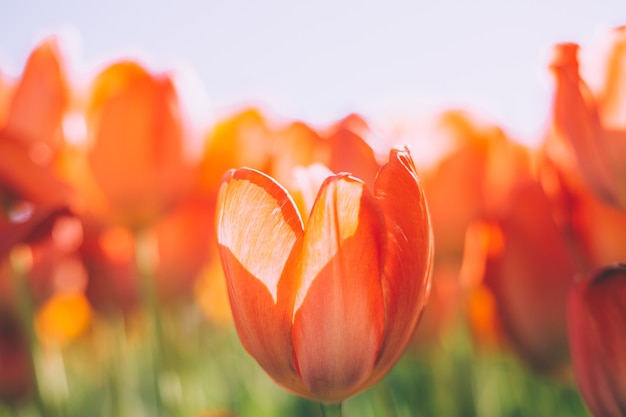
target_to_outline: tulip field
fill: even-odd
[[[556,44],[546,71],[552,78],[552,96],[545,130],[533,146],[514,139],[504,127],[462,108],[447,108],[415,130],[379,125],[354,112],[325,125],[279,116],[260,106],[244,106],[198,125],[173,73],[128,57],[106,60],[94,72],[77,77],[57,35],[46,37],[32,49],[18,77],[0,72],[0,417],[88,417],[365,416],[422,417],[626,416],[626,171],[622,162],[626,151],[626,26],[608,30],[593,66],[579,52],[594,45]]]

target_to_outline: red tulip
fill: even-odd
[[[408,150],[393,149],[388,161],[379,171],[372,193],[362,181],[347,174],[329,176],[320,189],[305,227],[293,201],[286,191],[271,178],[257,171],[245,168],[228,171],[222,182],[217,207],[218,243],[235,324],[244,347],[279,385],[302,396],[326,402],[338,402],[374,384],[392,367],[404,350],[420,317],[428,296],[433,249],[431,225],[423,191]]]
[[[577,383],[585,402],[595,417],[624,416],[626,412],[626,335],[626,264],[612,264],[589,275],[571,289],[568,306],[568,316],[569,338],[573,364]]]
[[[565,309],[568,291],[576,271],[576,264],[564,235],[558,229],[551,215],[549,203],[540,185],[533,181],[524,181],[512,188],[509,198],[509,207],[495,220],[489,242],[484,274],[484,283],[492,292],[503,331],[523,359],[537,370],[546,371],[560,371],[569,359]]]

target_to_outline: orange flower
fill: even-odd
[[[568,316],[569,338],[575,375],[579,389],[587,405],[594,416],[622,416],[626,407],[626,346],[625,332],[626,328],[626,264],[613,264],[595,271],[571,289],[568,306]]]
[[[104,69],[93,82],[88,110],[86,115],[89,141],[88,156],[92,173],[105,198],[106,208],[99,207],[115,221],[131,227],[145,226],[159,217],[173,206],[187,189],[191,181],[191,162],[185,154],[185,133],[182,119],[184,115],[179,104],[175,87],[168,74],[151,74],[135,62],[117,62]]]
[[[0,102],[0,181],[0,203],[4,208],[19,204],[23,199],[35,204],[67,204],[72,196],[69,186],[62,181],[53,169],[58,152],[63,144],[62,121],[69,102],[69,94],[64,65],[64,59],[58,40],[53,37],[45,40],[35,47],[28,58],[20,78],[14,85],[8,81],[0,80]]]
[[[476,249],[480,246],[468,244],[468,229],[476,221],[492,215],[501,209],[510,185],[521,177],[528,176],[529,155],[527,149],[509,139],[501,128],[468,112],[459,110],[449,110],[439,115],[435,120],[434,128],[425,135],[433,142],[447,150],[444,154],[424,169],[423,182],[429,205],[434,234],[436,258],[434,264],[432,294],[421,325],[416,334],[416,347],[427,347],[434,342],[438,342],[452,329],[463,312],[461,308],[469,301],[471,278],[467,267],[474,261]]]
[[[622,208],[626,208],[626,172],[622,157],[626,152],[626,73],[626,26],[612,30],[608,55],[603,58],[606,64],[602,87],[592,90],[580,76],[577,56],[578,46],[574,44],[561,44],[556,46],[555,55],[551,67],[556,79],[556,84],[553,108],[553,120],[555,131],[563,137],[574,152],[577,169],[581,171],[583,177],[599,196]]]
[[[49,164],[54,154],[60,147],[63,139],[61,126],[64,115],[69,102],[69,91],[64,62],[64,57],[57,38],[51,37],[43,41],[33,49],[26,63],[20,79],[16,86],[9,103],[2,128],[18,140],[35,163],[42,164]]]
[[[300,395],[326,402],[341,401],[375,383],[390,369],[400,356],[409,340],[425,305],[429,290],[433,247],[429,215],[423,191],[408,150],[394,149],[376,177],[373,194],[363,182],[347,174],[329,176],[320,189],[305,227],[293,201],[284,189],[271,178],[257,171],[245,168],[229,171],[222,181],[217,208],[218,241],[235,324],[244,347],[279,385]]]

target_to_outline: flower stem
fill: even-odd
[[[32,263],[32,255],[29,247],[25,245],[20,245],[12,250],[10,256],[10,264],[13,290],[18,304],[20,320],[26,335],[29,358],[29,369],[33,383],[33,399],[39,413],[43,417],[47,417],[51,415],[46,403],[42,397],[40,387],[40,376],[37,365],[38,345],[38,341],[33,327],[34,313],[34,307],[29,288],[27,275]]]
[[[160,386],[159,382],[164,364],[164,342],[162,324],[154,280],[154,275],[158,260],[158,257],[155,239],[148,230],[140,229],[135,234],[135,259],[143,303],[147,311],[150,322],[150,334],[152,353],[152,376],[151,376],[156,409],[158,416],[166,415],[160,390]]]
[[[343,403],[340,402],[336,403],[320,403],[324,417],[341,417],[342,415],[342,404]]]

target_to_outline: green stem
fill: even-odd
[[[29,369],[33,383],[33,399],[41,417],[49,417],[51,413],[42,397],[40,387],[40,377],[37,364],[37,358],[39,347],[33,324],[34,316],[34,306],[28,286],[28,272],[31,266],[32,261],[32,257],[29,246],[21,246],[12,250],[9,260],[10,265],[13,290],[17,301],[21,324],[26,334],[29,357]]]
[[[343,403],[340,402],[336,403],[320,403],[322,411],[324,417],[341,417],[342,415],[342,404]]]
[[[158,416],[166,415],[160,389],[159,381],[163,366],[164,354],[164,343],[162,323],[156,291],[154,283],[154,276],[157,260],[156,247],[156,243],[148,231],[140,228],[135,234],[135,259],[143,303],[147,311],[150,322],[150,337],[151,341],[150,345],[153,349],[152,366],[152,381],[156,407]]]

